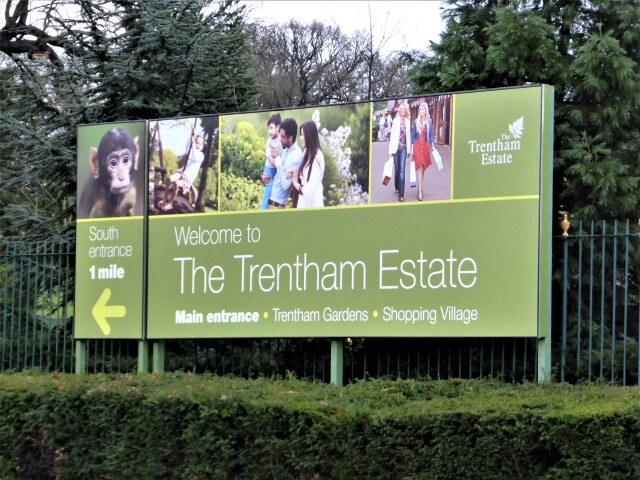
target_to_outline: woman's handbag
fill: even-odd
[[[293,186],[290,193],[290,197],[292,202],[292,208],[297,208],[300,192]],[[301,183],[300,180],[300,175],[298,175],[298,182]]]
[[[299,198],[299,191],[294,188],[292,188],[290,195],[290,196],[292,203],[292,208],[297,208],[297,206]]]
[[[415,163],[414,161],[410,161],[410,187],[416,187],[417,184],[416,179],[416,172]]]
[[[441,157],[438,151],[434,148],[432,150],[432,156],[437,166],[438,170],[442,170],[443,169],[443,165]]]
[[[382,180],[382,184],[386,186],[389,182],[393,174],[393,157],[389,157],[389,159],[385,162],[383,170]]]

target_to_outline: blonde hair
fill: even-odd
[[[425,111],[425,122],[427,122],[430,120],[429,109],[428,104],[424,101],[420,103],[418,111],[418,122],[419,120],[421,127],[422,125],[422,121],[420,117],[420,111],[424,105]]]
[[[404,101],[399,105],[398,110],[398,116],[400,111],[400,110],[403,106],[405,109],[406,114],[405,118],[406,120],[410,125],[411,119],[411,112],[410,107],[407,101]]]

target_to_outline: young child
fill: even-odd
[[[172,203],[179,189],[182,189],[183,194],[187,195],[198,174],[201,165],[204,159],[204,150],[206,143],[201,135],[194,136],[196,129],[192,129],[191,145],[186,164],[171,175],[167,181],[165,199],[158,202],[158,206],[162,211],[167,212],[171,211],[173,207]]]
[[[280,130],[281,117],[279,113],[275,113],[268,120],[267,125],[269,137],[266,143],[266,159],[264,169],[264,173],[273,179],[277,171],[274,162],[272,154],[272,147],[277,152],[276,159],[282,152],[282,145],[279,138]],[[270,181],[264,188],[263,196],[261,202],[261,209],[266,210],[268,209],[268,201],[271,194],[272,184]]]

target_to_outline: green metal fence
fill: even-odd
[[[34,369],[50,371],[71,371],[74,357],[71,327],[73,312],[71,279],[73,275],[72,245],[64,242],[45,241],[37,244],[24,244],[19,242],[5,243],[0,263],[1,347],[2,371],[19,371],[27,369]]]
[[[559,380],[563,381],[596,380],[627,385],[640,383],[639,371],[640,367],[640,311],[639,307],[640,289],[640,229],[637,224],[615,222],[579,223],[575,232],[562,238],[561,318],[554,320],[560,340],[559,360],[560,364]]]
[[[638,225],[600,222],[574,228],[568,236],[554,238],[553,332],[552,337],[554,376],[561,381],[599,380],[626,385],[639,384],[640,354],[639,272],[640,229]],[[74,249],[71,243],[49,241],[35,244],[7,243],[0,258],[0,279],[2,372],[29,370],[73,372],[75,367],[73,325],[73,279]],[[353,338],[344,342],[344,383],[370,378],[469,378],[492,377],[514,382],[535,381],[538,368],[536,339],[514,338],[473,339]],[[165,341],[165,371],[208,372],[246,377],[291,375],[327,382],[330,376],[331,344],[329,339],[209,339]],[[89,340],[87,344],[88,372],[121,373],[138,371],[138,340]]]

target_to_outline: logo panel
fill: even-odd
[[[540,105],[538,92],[534,90],[515,89],[504,91],[488,92],[481,95],[458,94],[455,98],[455,134],[453,150],[455,174],[454,179],[454,198],[481,198],[512,197],[539,194],[540,136],[539,129],[529,128],[527,119],[540,118]]]

